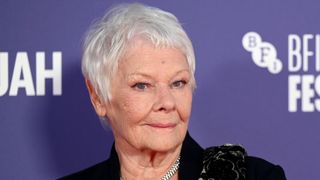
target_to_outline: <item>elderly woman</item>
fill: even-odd
[[[138,4],[126,4],[114,7],[90,30],[85,40],[82,67],[83,72],[93,106],[103,122],[107,123],[111,127],[115,140],[109,159],[94,166],[61,179],[75,179],[142,180],[146,179],[150,180],[159,179],[165,180],[221,179],[230,180],[251,179],[285,179],[282,168],[271,164],[261,159],[246,156],[245,150],[241,146],[227,145],[202,149],[189,135],[187,131],[191,111],[192,95],[196,85],[194,76],[195,70],[195,58],[191,41],[174,15],[156,8]]]

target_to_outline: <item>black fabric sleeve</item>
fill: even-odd
[[[249,157],[246,157],[247,178],[247,180],[286,180],[285,174],[283,169],[281,168],[283,167],[278,166],[259,158],[253,157],[247,156]]]

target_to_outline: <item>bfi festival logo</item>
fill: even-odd
[[[24,89],[26,96],[42,96],[46,95],[45,81],[51,78],[52,82],[52,93],[54,96],[58,96],[62,95],[62,53],[58,51],[52,53],[52,58],[49,59],[52,60],[52,69],[46,69],[45,52],[36,52],[35,61],[35,67],[30,67],[29,59],[27,52],[17,52],[15,56],[10,57],[13,61],[13,57],[15,57],[14,65],[13,67],[9,67],[9,52],[0,52],[0,97],[7,94],[10,96],[17,96],[18,92],[22,94]],[[33,79],[32,75],[31,70],[35,70],[35,76]],[[13,69],[11,77],[9,71]]]
[[[301,36],[294,34],[288,34],[288,72],[290,73],[288,76],[288,112],[295,112],[299,111],[304,112],[320,112],[320,75],[318,75],[320,71],[320,34],[312,35],[314,34],[305,34]],[[242,39],[242,44],[244,49],[251,53],[252,60],[259,68],[266,68],[272,74],[278,74],[284,69],[281,61],[277,56],[277,50],[271,43],[263,41],[263,40],[259,34],[255,32],[247,32]]]

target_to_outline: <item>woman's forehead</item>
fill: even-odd
[[[133,73],[143,71],[141,72],[156,71],[165,70],[180,71],[183,69],[189,69],[189,67],[185,55],[178,49],[174,48],[170,48],[160,47],[162,48],[155,47],[151,44],[141,44],[141,46],[137,46],[129,50],[122,60],[121,60],[118,68]]]
[[[182,50],[181,48],[175,46],[168,43],[164,44],[157,44],[150,39],[141,35],[140,36],[136,36],[129,40],[126,46],[123,57],[126,59],[126,58],[130,58],[130,56],[138,54],[137,53],[137,51],[141,51],[145,50],[145,51],[157,49],[161,50],[166,49],[175,49],[176,51],[180,51],[181,54],[185,54]]]

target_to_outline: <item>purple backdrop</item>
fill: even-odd
[[[294,74],[301,76],[307,74],[317,77],[320,72],[315,70],[316,62],[316,55],[320,55],[320,39],[315,38],[320,32],[320,2],[309,0],[301,1],[297,0],[283,1],[274,0],[262,1],[177,1],[168,0],[156,1],[145,0],[140,1],[171,12],[179,18],[192,40],[195,48],[197,63],[196,77],[198,86],[194,95],[193,110],[189,130],[192,136],[204,147],[226,143],[242,143],[250,155],[262,157],[276,164],[282,165],[289,179],[295,180],[306,179],[318,179],[320,142],[319,135],[320,122],[319,117],[320,107],[312,112],[301,112],[301,99],[297,100],[298,106],[297,112],[288,112],[289,95],[288,78]],[[84,33],[92,21],[104,14],[105,10],[113,4],[126,1],[80,0],[75,1],[11,0],[0,0],[0,52],[8,52],[9,68],[4,68],[5,58],[0,59],[0,76],[8,69],[9,88],[11,82],[18,52],[27,52],[34,88],[38,85],[36,81],[36,52],[46,52],[46,68],[52,68],[52,53],[59,50],[62,54],[62,95],[54,96],[52,80],[46,80],[46,96],[27,96],[24,88],[19,88],[18,94],[10,96],[9,90],[0,96],[0,179],[54,179],[78,170],[106,159],[113,140],[111,131],[103,129],[91,106],[80,71],[81,43]],[[251,59],[251,54],[242,47],[242,37],[251,30],[259,33],[263,40],[272,43],[277,50],[277,56],[283,64],[282,72],[273,75],[265,69],[257,66]],[[288,68],[288,38],[289,34],[296,34],[301,38],[306,34],[314,35],[303,46],[309,45],[309,50],[315,53],[309,57],[309,71],[290,72]],[[316,101],[320,96],[319,83],[306,86],[315,94],[311,101]],[[301,95],[306,98],[309,93],[301,90]],[[0,78],[0,88],[6,83]],[[297,85],[297,89],[303,89],[304,85]],[[23,74],[20,79],[27,77]]]

